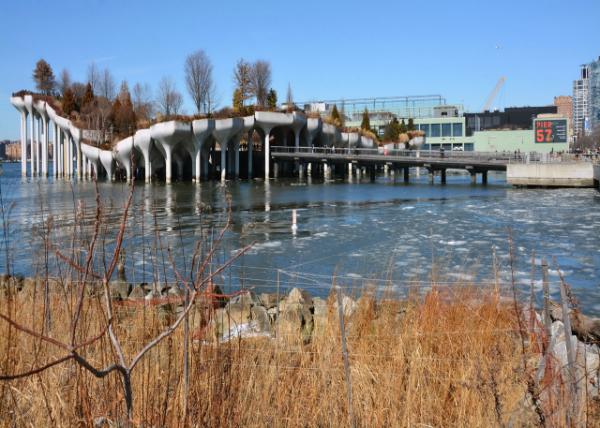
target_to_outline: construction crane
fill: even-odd
[[[489,111],[494,101],[505,82],[506,81],[506,77],[505,76],[501,76],[486,101],[483,107],[482,111]]]

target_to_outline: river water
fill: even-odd
[[[544,257],[550,265],[549,278],[553,295],[557,296],[558,268],[573,288],[585,312],[600,314],[600,193],[592,189],[514,189],[506,184],[504,174],[490,175],[488,186],[471,185],[468,175],[448,175],[447,185],[429,184],[427,176],[415,177],[413,172],[410,184],[404,184],[401,177],[378,176],[375,181],[298,179],[263,180],[194,183],[150,184],[136,183],[133,206],[125,238],[127,278],[131,281],[173,280],[173,263],[183,275],[189,270],[196,243],[214,240],[227,217],[227,208],[231,207],[231,226],[215,254],[215,267],[247,245],[253,246],[218,278],[226,288],[253,287],[258,291],[275,291],[279,280],[280,287],[299,286],[327,296],[334,276],[342,285],[360,287],[366,284],[400,290],[416,284],[427,285],[433,276],[439,283],[489,284],[495,277],[494,264],[501,282],[510,283],[509,234],[513,241],[513,269],[516,284],[525,292],[532,282],[532,258],[534,262],[534,287],[538,294],[542,287],[540,263]],[[3,164],[0,179],[4,214],[0,269],[27,275],[40,271],[44,258],[42,242],[44,218],[52,217],[51,243],[69,254],[74,227],[88,237],[94,222],[95,183],[47,179],[20,178],[20,164]],[[125,183],[99,182],[98,186],[102,202],[105,238],[100,246],[110,251],[129,189]],[[59,264],[50,252],[49,267],[55,274]],[[297,209],[297,231],[292,230],[292,209]]]

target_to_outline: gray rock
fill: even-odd
[[[142,286],[143,285],[135,285],[128,296],[128,298],[133,300],[144,299],[146,296],[146,292]]]
[[[267,309],[275,308],[283,296],[278,296],[277,293],[261,293],[259,297],[261,304]]]
[[[271,321],[266,309],[262,306],[255,306],[251,308],[252,327],[253,326],[255,332],[260,333],[271,334]]]
[[[113,299],[123,300],[127,298],[130,294],[132,290],[131,285],[124,281],[118,280],[116,281],[110,281],[110,287],[111,295]]]
[[[348,296],[344,295],[342,299],[342,305],[344,316],[347,318],[351,317],[354,312],[355,312],[357,308],[357,304],[353,299]],[[334,304],[334,309],[337,315],[338,307],[338,301],[336,297]]]

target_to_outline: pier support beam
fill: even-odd
[[[482,184],[486,185],[488,182],[488,171],[483,171],[482,174]]]
[[[264,151],[264,163],[265,179],[268,180],[270,176],[270,129],[264,129],[265,134]]]
[[[442,169],[441,172],[441,182],[442,184],[446,184],[446,169]]]
[[[404,167],[403,170],[404,182],[407,183],[409,182],[409,167]]]
[[[477,180],[477,173],[474,171],[470,171],[471,184],[474,185],[476,184]]]
[[[21,110],[21,126],[20,130],[21,144],[21,175],[25,177],[27,174],[27,163],[26,165],[27,155],[27,114],[25,110]]]
[[[248,168],[247,166],[248,174],[248,179],[252,179],[253,177],[253,141],[252,139],[254,130],[253,129],[249,131],[248,130],[247,141],[248,160],[247,158],[248,164]]]
[[[435,175],[435,171],[433,170],[429,170],[429,182],[430,184],[434,184]]]

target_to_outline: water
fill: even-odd
[[[493,278],[494,251],[504,281],[510,279],[509,227],[514,241],[514,271],[517,284],[527,290],[531,281],[531,257],[535,258],[536,270],[534,284],[537,291],[541,288],[540,261],[545,257],[550,264],[551,292],[557,296],[558,266],[574,289],[584,311],[600,314],[600,193],[592,189],[514,189],[506,185],[504,174],[491,175],[488,186],[470,184],[469,175],[448,175],[448,185],[429,185],[425,175],[407,185],[400,180],[381,176],[374,182],[303,180],[296,179],[216,183],[136,184],[135,202],[126,233],[127,274],[130,281],[150,281],[153,277],[173,279],[173,265],[167,251],[156,250],[156,231],[164,248],[169,247],[173,262],[181,272],[188,272],[195,243],[216,236],[225,220],[229,194],[231,202],[231,226],[217,252],[218,262],[225,260],[247,245],[253,244],[252,248],[217,279],[227,287],[248,286],[263,291],[274,291],[279,276],[282,284],[301,286],[321,295],[328,294],[333,273],[343,285],[360,286],[367,281],[377,286],[391,284],[398,288],[431,278],[433,261],[436,277],[441,281],[485,282]],[[10,250],[11,270],[26,275],[39,268],[43,253],[40,238],[44,215],[51,214],[53,226],[52,242],[68,254],[76,213],[80,213],[82,229],[89,234],[94,221],[95,192],[93,183],[47,179],[21,179],[19,164],[4,164],[0,181],[4,206],[8,208],[9,232],[3,240]],[[110,236],[103,244],[110,252],[128,189],[125,183],[98,183]],[[298,209],[298,230],[294,235],[291,228],[292,209]],[[5,244],[0,259],[2,270],[6,269]],[[56,269],[55,256],[50,255],[50,269]]]

